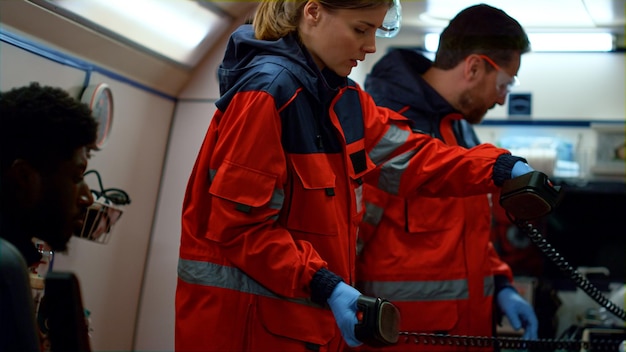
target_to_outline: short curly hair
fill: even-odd
[[[70,159],[77,148],[84,147],[93,150],[97,150],[96,143],[98,128],[98,123],[87,105],[72,97],[63,89],[47,86],[41,86],[36,81],[27,86],[16,88],[0,93],[0,142],[1,166],[3,173],[17,159],[23,159],[28,161],[38,168],[53,167],[60,161]]]

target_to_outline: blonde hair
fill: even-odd
[[[254,18],[253,23],[256,38],[262,40],[277,40],[297,30],[303,11],[305,5],[310,1],[316,1],[328,10],[349,9],[358,9],[373,8],[385,5],[390,8],[393,4],[393,0],[263,0],[259,6]]]

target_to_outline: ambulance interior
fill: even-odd
[[[174,349],[174,294],[176,286],[181,207],[188,177],[219,97],[217,71],[230,33],[252,18],[258,1],[148,0],[4,0],[0,2],[0,88],[4,91],[33,81],[61,87],[80,98],[86,88],[105,85],[114,99],[101,150],[89,161],[93,172],[86,176],[94,190],[115,188],[129,198],[109,207],[116,220],[103,238],[73,238],[66,253],[55,253],[49,263],[54,271],[73,271],[79,280],[83,306],[89,311],[90,344],[93,351],[170,351]],[[517,289],[533,304],[541,322],[542,336],[551,339],[580,339],[584,331],[624,336],[625,321],[588,296],[558,264],[569,266],[596,287],[611,302],[623,311],[626,298],[626,168],[624,157],[626,110],[626,79],[625,0],[483,0],[515,17],[529,33],[532,51],[523,55],[519,75],[520,85],[513,88],[505,104],[492,109],[476,130],[481,140],[510,149],[514,154],[524,156],[535,169],[546,173],[564,195],[552,212],[532,223],[559,255],[550,259],[524,232],[514,226],[502,230],[497,248],[514,271]],[[437,35],[452,17],[463,8],[479,2],[470,0],[402,0],[402,23],[397,37],[377,39],[377,50],[355,68],[350,77],[361,85],[375,62],[391,48],[412,48],[431,56],[436,49]],[[505,322],[497,329],[502,336],[518,336]]]

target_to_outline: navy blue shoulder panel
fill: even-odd
[[[329,116],[332,99],[324,102],[320,102],[308,92],[302,91],[297,96],[281,113],[283,132],[283,144],[287,152],[303,154],[310,153],[342,153],[344,143],[333,125]],[[359,95],[357,89],[341,89],[340,97],[332,108],[340,123],[347,145],[364,138],[364,131],[363,114]],[[355,165],[364,164],[361,156],[351,156]],[[357,174],[363,167],[357,166]]]
[[[359,94],[357,90],[348,88],[345,91],[337,102],[334,107],[334,111],[338,118],[343,130],[347,144],[350,144],[364,138],[364,129],[363,114]]]
[[[308,92],[303,90],[280,113],[282,126],[282,141],[286,152],[299,154],[322,153],[340,153],[343,149],[342,145],[328,115],[330,107],[326,104],[320,102]]]
[[[265,62],[242,74],[237,81],[216,103],[218,109],[224,111],[232,99],[238,92],[266,92],[274,98],[276,109],[280,111],[282,131],[282,141],[285,152],[301,154],[318,153],[340,153],[343,149],[342,142],[329,117],[330,103],[332,99],[321,101],[317,95],[302,87],[300,80],[289,70],[277,63]],[[364,134],[364,128],[361,105],[357,89],[342,89],[342,95],[334,107],[334,112],[338,117],[348,144],[363,138]]]
[[[253,68],[246,68],[246,72],[241,74],[236,81],[220,98],[216,103],[217,108],[224,111],[237,93],[244,92],[265,92],[273,96],[278,109],[289,101],[301,86],[293,73],[278,63],[266,61],[258,64]],[[220,80],[225,82],[219,82],[222,87],[229,79],[227,72],[220,72]]]

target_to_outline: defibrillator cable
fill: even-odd
[[[544,339],[530,340],[526,340],[514,337],[489,337],[483,336],[449,335],[428,333],[408,332],[403,331],[398,334],[402,337],[396,345],[412,343],[427,346],[440,347],[444,346],[457,347],[471,347],[496,348],[504,350],[552,351],[566,352],[595,351],[617,351],[623,342],[621,339],[599,339],[592,342],[586,341]]]
[[[621,338],[615,339],[598,339],[593,341],[561,340],[548,339],[526,340],[514,337],[496,337],[440,334],[400,331],[398,335],[402,338],[396,344],[407,344],[412,343],[426,346],[475,347],[490,347],[502,349],[515,350],[574,352],[587,351],[618,351],[625,342]],[[552,247],[532,224],[524,220],[514,220],[510,213],[506,213],[509,218],[522,232],[526,233],[536,246],[569,277],[588,295],[594,300],[621,319],[625,320],[626,312],[609,300],[590,282],[579,273]]]
[[[565,260],[563,256],[552,247],[528,220],[541,218],[551,212],[553,208],[557,206],[562,198],[562,193],[560,187],[553,184],[544,173],[536,171],[508,180],[503,185],[500,199],[500,203],[506,211],[509,220],[528,236],[535,245],[563,272],[574,281],[579,288],[585,292],[588,296],[619,318],[626,321],[626,312],[603,295],[600,291]],[[399,335],[404,338],[396,344],[413,343],[426,346],[475,347],[491,347],[503,349],[547,351],[570,351],[574,352],[587,351],[617,351],[624,348],[626,344],[622,334],[615,338],[594,339],[593,342],[587,341],[543,339],[533,340],[528,340],[512,337],[494,337],[440,334],[400,331]]]
[[[534,244],[562,271],[575,282],[577,286],[591,298],[619,318],[626,321],[626,312],[608,299],[590,282],[585,278],[562,257],[544,238],[539,232],[528,220],[540,218],[550,213],[562,200],[563,194],[561,187],[554,184],[543,172],[533,171],[505,181],[502,187],[500,203],[505,210],[509,220],[531,239]]]
[[[525,232],[537,247],[562,271],[575,282],[577,286],[583,290],[588,296],[619,318],[626,321],[626,312],[621,308],[604,296],[604,294],[600,291],[590,282],[586,279],[575,269],[551,246],[534,226],[527,221],[519,220],[513,222],[519,227],[521,231]]]

